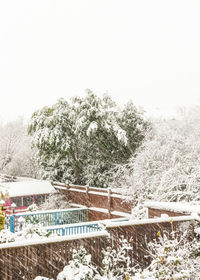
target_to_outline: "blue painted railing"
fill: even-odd
[[[10,231],[13,232],[18,231],[20,227],[20,217],[24,217],[24,224],[31,223],[39,223],[44,227],[48,226],[52,226],[77,223],[84,222],[88,221],[88,212],[86,207],[82,207],[84,208],[74,208],[58,210],[30,212],[11,215],[9,219],[9,223]]]
[[[54,234],[62,236],[66,236],[78,234],[82,234],[90,232],[95,232],[100,231],[102,230],[102,226],[97,222],[87,222],[83,223],[74,224],[63,226],[49,227],[45,228],[48,232],[52,232]]]

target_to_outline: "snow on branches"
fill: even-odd
[[[29,126],[29,131],[33,138],[33,143],[37,150],[37,157],[39,165],[42,171],[43,178],[47,178],[56,181],[78,184],[82,184],[101,187],[107,187],[110,175],[111,168],[116,164],[127,162],[130,156],[140,144],[147,128],[148,124],[143,118],[142,112],[136,109],[134,105],[130,102],[122,109],[118,108],[109,96],[105,95],[102,99],[96,95],[89,89],[85,98],[76,97],[68,101],[61,99],[51,107],[46,107],[34,113]]]
[[[189,202],[196,201],[200,201],[200,195],[199,191],[200,187],[200,160],[199,156],[200,152],[200,132],[199,121],[191,117],[186,119],[182,116],[180,119],[174,120],[164,120],[155,122],[152,129],[144,140],[142,145],[137,149],[136,154],[131,157],[127,165],[120,164],[113,170],[112,185],[114,187],[121,187],[129,197],[129,194],[132,199],[140,203],[147,199],[152,199],[156,201],[185,201]]]

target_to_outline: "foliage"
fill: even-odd
[[[181,116],[179,119],[154,121],[153,127],[137,151],[137,155],[132,156],[127,165],[120,164],[113,170],[112,187],[120,187],[125,189],[126,194],[139,203],[147,199],[152,199],[158,201],[185,201],[189,202],[194,201],[200,201],[200,195],[199,191],[200,185],[200,160],[199,156],[200,150],[200,143],[199,139],[200,135],[200,123],[196,113],[193,118],[191,112],[190,117]]]
[[[120,240],[119,247],[115,250],[109,247],[105,250],[103,252],[104,257],[102,263],[102,269],[98,269],[91,264],[91,255],[87,255],[86,249],[81,246],[79,251],[73,250],[73,260],[66,266],[62,272],[58,274],[57,280],[66,280],[64,279],[73,280],[116,280],[129,279],[129,273],[131,273],[132,269],[129,257],[128,256],[128,251],[130,251],[130,246],[126,240]]]
[[[27,209],[27,211],[34,212],[38,210],[39,210],[39,209],[35,203],[34,203],[30,205],[29,205]]]
[[[0,172],[15,176],[36,177],[37,172],[35,164],[34,156],[34,152],[31,148],[31,137],[27,135],[27,126],[24,124],[22,118],[12,122],[7,123],[4,125],[0,124]]]
[[[43,226],[38,223],[36,224],[30,223],[23,226],[22,229],[14,233],[13,233],[9,231],[11,230],[7,229],[0,231],[0,243],[14,242],[17,241],[34,240],[32,239],[36,240],[49,237],[50,236],[52,236],[52,233],[47,231]]]
[[[49,195],[45,202],[40,205],[40,209],[45,210],[64,209],[70,208],[70,204],[66,199],[65,195],[63,194],[57,193],[53,193]]]
[[[123,279],[127,277],[132,273],[133,269],[131,265],[130,258],[128,254],[132,248],[126,239],[121,239],[118,248],[116,249],[109,247],[105,250],[103,250],[104,258],[102,263],[103,265],[103,276],[107,278],[104,279]]]
[[[124,163],[126,162],[143,140],[148,124],[143,118],[142,113],[134,107],[130,101],[123,109],[119,109],[109,96],[105,95],[102,99],[98,97],[89,89],[85,98],[75,97],[69,102],[61,98],[56,104],[51,107],[46,107],[34,113],[29,126],[29,132],[33,137],[33,143],[37,150],[37,157],[39,165],[43,171],[42,174],[43,178],[70,183],[90,185],[102,187],[107,187],[111,169],[115,164]]]
[[[4,188],[0,188],[0,200],[3,200],[4,202],[9,198],[9,194],[8,190]]]
[[[184,279],[191,280],[195,280],[199,279],[200,271],[200,259],[199,255],[200,245],[199,241],[195,238],[191,241],[187,240],[192,238],[187,234],[190,232],[186,231],[181,235],[176,232],[173,232],[170,234],[165,233],[163,236],[158,233],[159,238],[153,242],[149,243],[149,253],[152,259],[151,264],[147,268],[142,271],[137,272],[133,279],[134,280],[142,279],[163,280],[180,280]]]
[[[142,219],[146,219],[147,217],[147,210],[144,206],[143,204],[137,203],[137,205],[136,206],[132,208],[130,219],[131,220]]]
[[[92,280],[97,278],[94,276],[94,272],[95,268],[91,265],[91,255],[87,255],[87,253],[84,247],[81,246],[79,250],[77,252],[74,248],[73,253],[73,260],[69,262],[69,265],[65,266],[65,267],[62,272],[59,273],[57,277],[57,280],[66,280],[64,279],[73,280]]]

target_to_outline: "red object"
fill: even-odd
[[[45,201],[46,197],[49,194],[42,194],[38,195],[32,195],[26,196],[12,197],[6,200],[4,207],[6,209],[6,213],[7,215],[11,215],[13,212],[16,213],[26,212],[28,207],[32,204],[34,203],[35,204],[38,206],[43,202]],[[12,207],[11,208],[12,203],[15,203],[16,205],[16,206],[13,210]]]

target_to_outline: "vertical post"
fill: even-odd
[[[55,225],[57,225],[57,212],[55,212]]]
[[[14,216],[16,204],[14,203],[11,204],[12,213]]]
[[[85,217],[84,221],[88,222],[89,221],[88,212],[88,208],[83,210],[84,212],[84,217]]]
[[[13,216],[10,216],[10,231],[14,233],[15,231],[15,215],[11,215]]]
[[[111,218],[111,190],[112,189],[108,188],[108,210],[109,218]]]
[[[88,207],[90,207],[90,206],[91,202],[90,204],[89,190],[89,186],[86,186],[86,204],[84,204]]]
[[[69,203],[70,199],[70,186],[68,185],[66,185],[67,191],[67,200]]]
[[[65,230],[66,229],[62,228],[62,236],[65,236]]]
[[[4,206],[5,202],[6,201],[2,200],[0,202],[0,230],[4,229],[5,227],[5,211]]]

